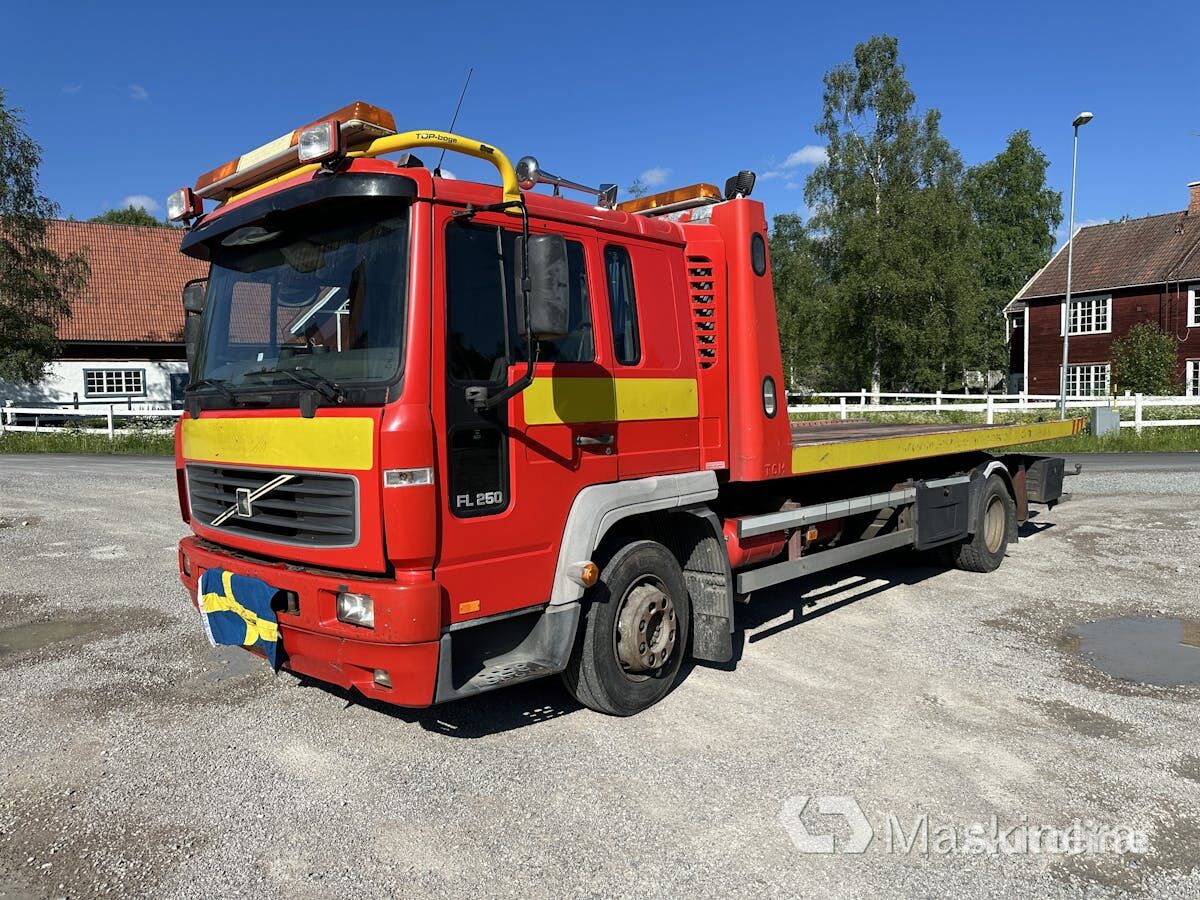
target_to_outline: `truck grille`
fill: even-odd
[[[350,476],[298,471],[283,471],[189,464],[186,468],[192,516],[203,525],[233,534],[285,544],[325,548],[349,547],[357,544],[358,482]],[[249,503],[250,516],[232,514],[214,526],[213,521],[239,502],[239,488],[244,498],[285,474],[291,478]]]

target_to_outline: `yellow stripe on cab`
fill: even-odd
[[[206,417],[197,419],[185,418],[181,426],[182,455],[185,460],[273,467],[367,471],[372,468],[374,457],[374,419],[359,417]]]
[[[523,393],[525,423],[532,425],[694,418],[698,416],[698,392],[696,379],[680,378],[645,378],[537,377]]]

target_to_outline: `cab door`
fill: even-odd
[[[514,217],[499,214],[454,218],[443,209],[436,220],[434,362],[440,361],[444,388],[434,398],[435,427],[442,437],[439,453],[442,506],[442,536],[436,577],[444,587],[448,621],[457,622],[545,602],[549,597],[563,527],[574,497],[584,486],[617,479],[617,453],[612,378],[606,348],[598,345],[595,326],[604,301],[603,276],[596,243],[587,232],[533,222],[530,230],[562,233],[567,243],[570,291],[569,333],[557,341],[539,343],[533,385],[494,409],[477,409],[468,398],[468,388],[484,388],[493,394],[524,375],[528,351],[516,313],[515,251],[518,234]]]
[[[602,244],[609,326],[614,358],[613,370],[618,400],[619,477],[623,480],[663,474],[694,471],[699,468],[699,394],[695,352],[690,346],[689,299],[682,295],[685,279],[682,253],[645,242],[605,240]]]

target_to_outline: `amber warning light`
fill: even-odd
[[[389,111],[358,101],[291,131],[200,176],[193,190],[199,198],[223,201],[233,194],[303,164],[320,161],[340,154],[346,149],[396,133],[395,119]]]

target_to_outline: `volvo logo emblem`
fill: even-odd
[[[251,518],[253,514],[252,499],[252,494],[251,489],[245,487],[236,489],[236,516],[243,518]]]
[[[241,487],[236,489],[235,496],[236,502],[214,518],[210,523],[213,528],[219,526],[235,515],[240,518],[251,518],[254,514],[253,503],[294,478],[294,475],[286,474],[278,476],[255,489]]]

